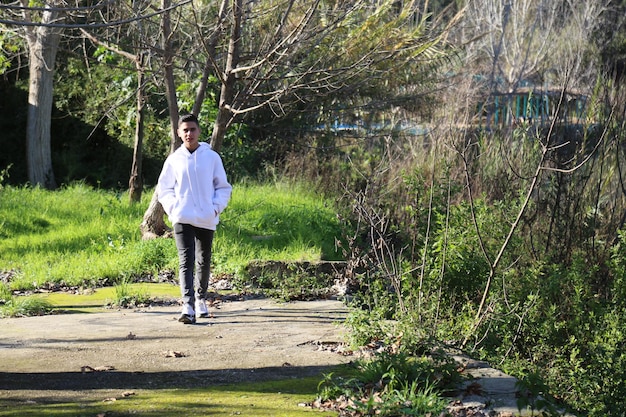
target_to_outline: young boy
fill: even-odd
[[[173,225],[179,260],[179,278],[183,304],[182,312],[179,321],[185,324],[194,324],[197,317],[209,317],[206,301],[210,273],[210,266],[214,233],[219,220],[219,215],[226,207],[230,199],[232,188],[228,182],[221,158],[208,143],[199,142],[200,130],[198,119],[190,113],[179,118],[177,133],[184,144],[167,157],[158,180],[157,188],[158,198]]]

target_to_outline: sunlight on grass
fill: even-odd
[[[51,283],[73,286],[94,286],[105,281],[112,285],[127,277],[177,270],[177,253],[173,239],[141,240],[139,226],[152,194],[150,190],[144,193],[143,201],[138,204],[130,204],[125,194],[96,189],[77,183],[53,192],[38,188],[6,186],[0,192],[0,271],[10,272],[10,285],[13,290],[38,288]],[[230,206],[222,215],[214,243],[213,273],[235,274],[253,260],[314,261],[322,259],[334,260],[339,258],[333,244],[340,234],[340,228],[331,203],[305,185],[278,183],[274,184],[245,184],[235,185]]]
[[[236,187],[229,207],[222,218],[222,222],[215,241],[214,264],[228,270],[236,270],[253,260],[314,261],[340,259],[334,246],[335,238],[340,237],[340,229],[333,206],[320,195],[302,185],[289,186],[283,183],[262,185],[241,185]]]
[[[126,397],[118,396],[74,403],[25,403],[0,399],[0,415],[8,417],[44,415],[65,416],[70,417],[104,415],[132,415],[148,417],[184,416],[188,417],[205,416],[223,417],[236,415],[260,417],[296,417],[316,415],[330,416],[336,413],[323,413],[298,405],[315,400],[318,378],[302,378],[304,379],[262,382],[223,386],[213,386],[194,389],[140,390],[134,391]]]
[[[75,292],[66,292],[62,291],[21,296],[14,296],[6,291],[4,283],[0,288],[0,317],[15,317],[39,315],[53,312],[68,312],[81,313],[100,312],[115,306],[126,307],[115,301],[121,299],[116,287],[105,287]],[[180,291],[177,285],[166,283],[127,283],[125,289],[125,296],[138,294],[149,304],[151,300],[166,300],[177,299],[180,295]]]
[[[43,315],[47,313],[52,309],[52,305],[44,299],[37,297],[13,297],[4,304],[0,306],[0,317],[19,317],[39,315]]]

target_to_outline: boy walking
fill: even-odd
[[[179,321],[185,324],[194,324],[197,317],[209,317],[206,299],[210,274],[210,266],[214,233],[218,223],[220,213],[226,208],[231,195],[232,187],[228,182],[221,158],[208,143],[198,141],[200,134],[199,122],[195,115],[187,114],[179,118],[177,133],[183,143],[176,151],[169,155],[165,162],[157,184],[158,199],[172,223],[179,260],[179,277],[183,306]]]

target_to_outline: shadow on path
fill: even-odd
[[[120,389],[126,390],[139,389],[198,388],[222,384],[233,384],[243,382],[259,382],[264,381],[319,376],[332,370],[332,366],[284,366],[280,367],[266,367],[247,369],[229,369],[155,372],[120,372],[115,370],[99,372],[60,372],[26,373],[0,372],[0,391],[36,390],[40,391],[53,390],[75,390]]]

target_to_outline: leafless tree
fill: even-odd
[[[491,83],[490,88],[505,92],[515,92],[522,81],[529,80],[536,84],[546,83],[561,87],[565,79],[578,84],[571,87],[578,87],[589,79],[589,70],[595,67],[584,63],[589,63],[589,54],[593,44],[592,38],[602,22],[602,16],[609,8],[610,0],[569,0],[561,1],[539,0],[500,1],[492,0],[479,0],[468,2],[464,24],[464,34],[467,45],[468,61],[478,64],[473,68],[483,75],[488,75]]]
[[[492,85],[499,81],[503,84],[500,88],[506,92],[515,91],[522,80],[533,77],[544,72],[548,56],[552,53],[555,42],[557,25],[561,13],[560,2],[545,0],[521,0],[517,1],[477,0],[468,3],[466,11],[466,39],[472,39],[476,41],[468,43],[468,55],[470,60],[483,63],[482,72],[490,77]]]
[[[599,65],[590,65],[596,58],[596,49],[599,45],[594,41],[597,31],[601,29],[605,15],[610,8],[611,0],[567,0],[563,13],[562,22],[548,58],[550,70],[555,76],[548,81],[561,86],[564,80],[572,80],[572,85],[568,87],[583,91],[589,95],[598,74]]]
[[[277,2],[265,1],[224,0],[219,7],[208,7],[214,13],[212,21],[206,22],[207,7],[194,3],[195,29],[199,39],[206,39],[203,45],[205,60],[198,97],[194,106],[196,113],[206,91],[206,77],[212,73],[220,82],[218,113],[212,127],[211,146],[219,152],[228,127],[259,109],[269,109],[277,119],[287,117],[295,108],[310,107],[317,112],[326,97],[341,96],[345,99],[363,94],[369,89],[384,85],[391,91],[391,85],[399,76],[419,67],[420,63],[434,59],[440,52],[437,47],[440,37],[426,33],[424,20],[408,25],[419,11],[417,2],[408,2],[397,8],[391,0],[375,4],[370,1],[338,1],[328,4],[321,1],[287,0]],[[151,204],[144,217],[142,228],[144,236],[157,236],[162,229],[152,230],[145,225],[156,224],[154,211],[158,209],[158,204]]]

